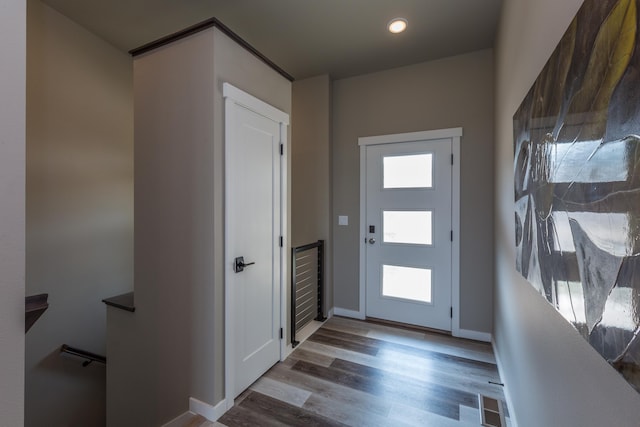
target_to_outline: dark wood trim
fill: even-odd
[[[47,301],[48,299],[48,293],[29,296],[25,297],[25,334],[48,308],[49,306]]]
[[[317,240],[319,241],[313,243],[300,246],[293,248],[294,249],[294,253],[298,253],[323,246],[324,242],[324,240]]]
[[[146,53],[160,47],[181,39],[192,35],[212,27],[216,27],[226,35],[242,47],[254,55],[270,67],[288,80],[293,82],[294,78],[247,42],[216,18],[214,17],[189,27],[185,29],[169,35],[134,49],[128,52],[134,57]]]
[[[130,292],[102,300],[106,305],[121,309],[127,311],[131,312],[135,312],[134,297],[134,292]]]
[[[394,327],[400,329],[405,329],[405,330],[423,333],[431,333],[448,336],[452,336],[452,333],[449,331],[445,331],[437,329],[425,327],[417,325],[412,325],[394,321],[382,319],[371,317],[366,317],[365,321],[370,323]]]
[[[216,18],[211,18],[184,29],[151,42],[129,51],[129,54],[134,57],[145,53],[160,47],[189,36],[204,30],[215,26]]]

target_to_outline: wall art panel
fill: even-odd
[[[515,184],[516,268],[636,390],[640,391],[640,210],[640,56],[638,22],[638,2],[634,0],[586,0],[567,30],[514,116],[514,166]]]

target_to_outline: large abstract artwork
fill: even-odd
[[[517,268],[522,274],[636,390],[640,391],[640,229],[640,51],[638,25],[638,5],[636,0],[586,0],[514,116],[515,220],[516,224]]]

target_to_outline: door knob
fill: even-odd
[[[370,243],[368,244],[373,244],[371,245],[375,244],[376,240],[375,238],[369,238],[368,242]]]
[[[244,271],[244,268],[248,266],[253,265],[256,263],[254,262],[246,263],[244,262],[244,258],[242,256],[240,257],[235,258],[234,263],[234,271],[237,273]]]

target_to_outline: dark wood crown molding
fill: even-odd
[[[160,47],[210,28],[213,27],[217,28],[246,50],[254,55],[270,67],[288,80],[293,82],[294,78],[247,42],[216,18],[211,18],[201,22],[185,29],[161,38],[134,49],[128,52],[134,57],[146,53]]]

